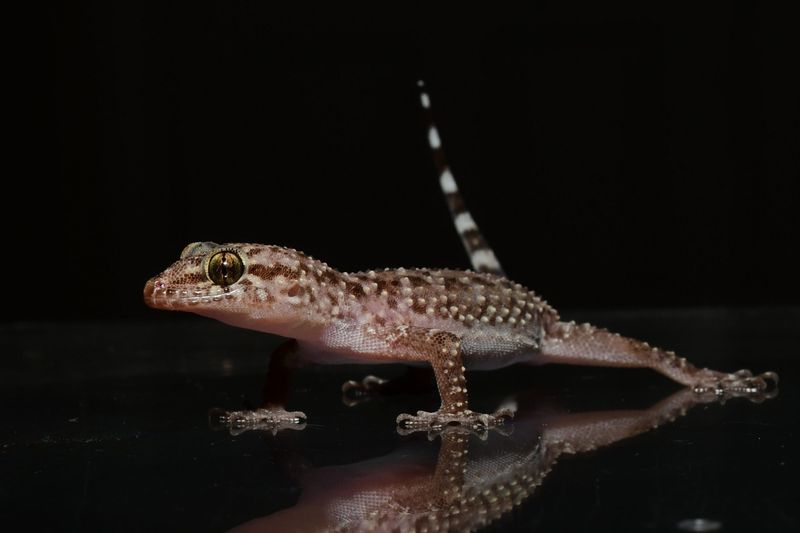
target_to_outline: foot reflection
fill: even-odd
[[[551,406],[534,408],[530,397],[521,397],[513,403],[518,407],[511,432],[475,435],[459,426],[445,426],[437,435],[442,439],[437,458],[432,456],[435,444],[414,439],[392,454],[376,459],[340,466],[327,467],[311,471],[303,479],[303,493],[295,506],[245,523],[232,530],[238,532],[301,531],[460,531],[480,529],[494,522],[528,499],[542,483],[562,455],[586,452],[641,434],[673,421],[698,404],[722,402],[715,394],[700,394],[684,388],[647,409],[563,413]]]

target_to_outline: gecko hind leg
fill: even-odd
[[[416,415],[402,414],[397,417],[397,424],[405,430],[418,431],[422,430],[437,431],[451,425],[463,426],[472,430],[480,430],[495,427],[504,423],[505,419],[513,417],[514,411],[504,407],[492,414],[475,413],[469,409],[465,373],[461,351],[461,343],[458,336],[448,332],[436,330],[421,331],[417,330],[406,335],[404,342],[415,351],[430,361],[433,368],[439,393],[441,398],[441,407],[435,412],[418,411]]]
[[[700,394],[711,392],[722,398],[745,397],[757,402],[777,390],[778,376],[775,372],[767,372],[754,376],[748,369],[729,373],[703,368],[698,368],[673,352],[651,347],[648,343],[628,338],[588,324],[557,322],[547,331],[542,345],[541,358],[546,362],[581,365],[650,368],[691,389]]]
[[[290,340],[280,345],[271,355],[263,389],[261,408],[231,411],[216,408],[209,411],[209,424],[214,429],[227,429],[233,436],[249,431],[270,431],[274,434],[285,429],[301,430],[305,428],[306,415],[300,411],[285,411],[284,406],[288,400],[292,369],[299,346],[295,340]]]

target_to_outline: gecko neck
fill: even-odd
[[[317,341],[321,336],[327,324],[318,321],[306,320],[277,321],[273,319],[266,319],[251,315],[238,315],[234,316],[224,313],[200,313],[203,315],[229,325],[261,332],[273,334],[304,341]]]

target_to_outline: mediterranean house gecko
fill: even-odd
[[[399,415],[396,423],[411,429],[439,428],[452,424],[474,428],[495,426],[514,413],[504,408],[492,414],[475,413],[469,409],[466,369],[495,369],[517,363],[561,363],[579,365],[651,368],[699,393],[714,391],[720,396],[757,394],[767,389],[769,380],[777,383],[778,376],[770,371],[754,377],[747,369],[732,373],[698,368],[670,351],[666,351],[592,325],[561,321],[558,312],[533,292],[504,276],[503,269],[466,208],[444,154],[438,132],[430,112],[430,98],[423,83],[418,81],[420,103],[428,122],[428,139],[438,171],[440,185],[474,270],[402,268],[343,273],[301,252],[274,245],[198,242],[187,245],[176,262],[144,285],[144,301],[151,307],[168,310],[188,311],[240,327],[296,338],[296,346],[305,348],[305,358],[320,363],[397,363],[432,366],[441,401],[439,411]],[[252,413],[275,423],[297,423],[306,417],[302,412],[288,412],[278,402]]]

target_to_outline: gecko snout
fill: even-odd
[[[161,281],[156,278],[150,278],[146,283],[144,287],[143,296],[145,303],[150,306],[154,306],[153,305],[154,294],[156,293],[156,288],[163,288],[163,281]]]

